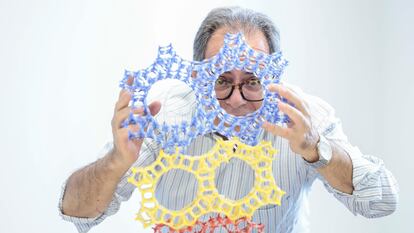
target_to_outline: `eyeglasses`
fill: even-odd
[[[229,98],[232,94],[236,86],[237,86],[243,99],[250,102],[256,102],[263,101],[264,97],[263,91],[263,87],[261,84],[259,79],[255,78],[251,78],[242,82],[238,84],[233,84],[233,82],[229,80],[224,77],[220,76],[215,82],[215,86],[216,98],[219,100],[225,100]]]

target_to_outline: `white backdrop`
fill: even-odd
[[[310,197],[312,232],[365,232],[412,232],[409,217],[413,216],[414,203],[412,197],[414,191],[409,170],[414,163],[412,146],[414,85],[413,67],[414,55],[413,39],[414,5],[412,1],[396,0],[337,1],[327,0],[301,1],[297,0],[285,1],[223,1],[213,0],[196,3],[192,1],[122,1],[94,0],[86,1],[38,0],[0,0],[0,104],[1,108],[0,165],[0,232],[8,233],[27,232],[75,232],[74,226],[58,218],[57,206],[61,184],[74,170],[95,160],[101,147],[111,138],[110,120],[119,89],[118,84],[125,68],[134,70],[148,66],[155,57],[157,46],[171,42],[183,57],[191,59],[193,38],[200,23],[211,8],[224,5],[239,5],[267,13],[275,22],[281,31],[283,51],[291,63],[284,76],[285,80],[301,86],[305,91],[320,96],[334,106],[343,122],[344,129],[353,144],[358,145],[363,152],[376,155],[385,161],[387,167],[393,172],[400,184],[400,204],[396,213],[388,217],[372,220],[354,216],[324,190],[320,183],[315,184]],[[130,201],[123,204],[119,212],[95,228],[90,232],[152,232],[143,229],[133,218],[138,209],[138,193],[134,193]]]

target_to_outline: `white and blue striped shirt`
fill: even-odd
[[[334,109],[319,98],[305,94],[298,88],[290,85],[288,86],[304,99],[309,106],[312,124],[316,126],[319,132],[332,142],[342,147],[349,155],[353,164],[353,179],[354,191],[352,195],[346,194],[332,188],[324,178],[313,168],[306,163],[300,155],[296,154],[290,150],[288,141],[280,137],[264,132],[260,134],[261,140],[272,141],[273,147],[278,149],[279,153],[273,163],[273,175],[278,186],[286,192],[281,201],[281,206],[270,205],[259,208],[252,217],[254,222],[264,224],[266,233],[283,232],[308,232],[307,221],[307,196],[315,179],[321,179],[328,191],[354,214],[359,214],[369,218],[381,217],[390,214],[395,210],[398,199],[398,186],[393,176],[384,166],[383,161],[373,156],[362,154],[359,149],[351,145],[344,134],[339,119],[334,116]],[[191,174],[180,170],[171,170],[160,179],[157,189],[156,197],[159,202],[167,208],[177,210],[182,208],[193,200],[197,191],[197,181]],[[230,199],[240,199],[249,192],[254,182],[254,172],[247,164],[240,160],[235,159],[226,164],[222,164],[216,171],[216,186],[220,194]],[[108,216],[115,214],[119,209],[121,202],[129,199],[136,187],[126,181],[131,174],[129,170],[123,177],[117,187],[112,201],[104,213],[96,218],[80,218],[64,215],[62,211],[62,200],[65,188],[64,183],[59,204],[60,215],[66,220],[75,224],[79,232],[85,232],[101,222]],[[164,94],[163,109],[158,118],[168,122],[180,121],[184,119],[188,120],[195,108],[196,103],[190,92],[182,91],[181,87],[172,85]],[[149,140],[145,140],[138,159],[133,166],[137,167],[150,165],[156,158],[160,149],[158,145]],[[194,156],[201,155],[209,150],[215,143],[217,135],[209,134],[198,138],[188,147],[186,155]],[[108,143],[105,147],[103,154],[112,148],[112,143]],[[209,216],[203,216],[204,220]]]

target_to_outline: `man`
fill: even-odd
[[[306,196],[314,180],[318,178],[322,180],[326,188],[353,213],[370,218],[385,216],[394,212],[398,201],[398,188],[395,180],[379,158],[362,154],[357,148],[350,145],[342,130],[340,122],[334,115],[334,109],[319,98],[303,93],[299,88],[286,84],[269,86],[271,90],[286,98],[292,105],[280,102],[278,106],[291,120],[287,127],[282,127],[265,122],[260,136],[261,140],[272,141],[273,146],[279,150],[278,158],[273,162],[273,174],[277,183],[287,194],[283,196],[281,206],[266,206],[257,210],[252,218],[254,222],[264,224],[266,232],[307,232],[305,209]],[[117,212],[121,202],[129,199],[135,187],[125,180],[131,175],[130,166],[146,166],[155,160],[160,148],[152,140],[128,140],[128,129],[136,130],[138,126],[121,127],[121,123],[127,118],[131,110],[128,104],[131,97],[128,92],[122,90],[116,104],[112,122],[113,142],[108,144],[105,156],[71,175],[65,184],[59,206],[63,218],[74,223],[80,232],[86,232],[109,216]],[[224,35],[228,32],[243,32],[247,42],[253,49],[267,53],[279,52],[279,33],[269,18],[259,13],[237,7],[213,9],[202,23],[194,41],[194,60],[201,60],[214,56],[223,45]],[[258,109],[261,103],[246,98],[246,83],[255,81],[255,77],[248,73],[238,70],[232,70],[221,75],[215,84],[217,93],[220,85],[226,84],[227,92],[219,100],[220,105],[227,113],[237,116],[245,115]],[[158,201],[167,208],[176,210],[182,208],[193,199],[197,191],[197,181],[189,174],[180,170],[172,170],[164,175],[159,181],[156,196]],[[216,187],[220,193],[231,199],[240,199],[250,191],[254,181],[254,174],[251,168],[240,160],[232,160],[216,169]],[[157,114],[162,106],[167,112],[190,114],[195,102],[189,96],[188,92],[182,93],[171,87],[170,91],[181,104],[163,105],[157,100],[150,104],[151,115]],[[202,154],[209,150],[220,135],[208,134],[198,138],[189,146],[187,154],[191,156]],[[141,114],[142,110],[136,109],[136,113]]]

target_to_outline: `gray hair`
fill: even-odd
[[[208,41],[217,29],[224,27],[239,30],[247,34],[253,31],[258,30],[262,31],[266,38],[268,43],[270,54],[280,50],[280,36],[278,30],[270,18],[263,14],[252,10],[239,7],[224,7],[222,8],[216,8],[210,11],[206,18],[203,20],[195,37],[193,45],[193,59],[196,61],[202,61],[205,57],[205,52]]]

